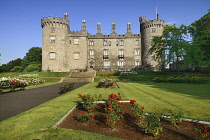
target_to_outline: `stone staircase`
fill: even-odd
[[[73,83],[88,82],[94,82],[94,77],[96,76],[96,72],[92,70],[91,71],[83,72],[70,72],[70,74],[68,78],[62,78],[61,81],[63,83]]]

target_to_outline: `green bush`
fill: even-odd
[[[24,71],[25,72],[40,72],[41,70],[41,64],[31,64],[25,68]]]
[[[15,66],[12,70],[11,68],[11,72],[21,72],[25,69],[21,66]]]

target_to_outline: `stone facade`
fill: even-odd
[[[154,54],[149,54],[149,50],[151,46],[151,37],[157,35],[161,35],[164,25],[164,21],[159,19],[157,14],[157,19],[153,20],[146,21],[146,16],[140,17],[140,34],[133,34],[131,28],[131,23],[127,23],[127,32],[122,35],[117,34],[116,29],[116,23],[112,21],[112,31],[110,35],[103,35],[101,32],[101,25],[99,22],[97,25],[97,33],[94,35],[89,34],[86,30],[86,22],[84,19],[82,22],[82,27],[81,31],[71,31],[70,29],[68,17],[67,13],[64,13],[64,18],[54,17],[46,17],[41,20],[42,32],[42,70],[45,71],[61,72],[78,71],[83,71],[92,68],[99,71],[125,71],[141,69],[144,70],[150,70],[159,71],[161,68],[161,61],[155,61]]]

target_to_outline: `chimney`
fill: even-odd
[[[116,33],[116,27],[115,22],[112,22],[112,33]]]
[[[98,22],[97,25],[97,33],[101,33],[101,23]]]
[[[82,20],[82,31],[86,31],[86,21],[84,20]]]
[[[131,32],[131,24],[132,23],[128,22],[127,27],[127,32]]]

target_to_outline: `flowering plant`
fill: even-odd
[[[196,128],[195,129],[201,133],[201,137],[205,139],[208,138],[206,139],[210,139],[210,128],[205,124],[196,123]]]
[[[142,106],[141,108],[138,104],[134,103],[136,102],[136,100],[132,100],[131,99],[130,104],[132,104],[132,109],[131,109],[133,113],[136,117],[140,119],[144,119],[145,118],[144,111],[144,107]]]
[[[115,127],[115,123],[116,125],[117,120],[119,120],[123,118],[123,113],[121,107],[122,107],[122,103],[118,101],[122,99],[121,95],[120,94],[119,92],[118,95],[112,93],[112,94],[109,95],[108,97],[109,97],[106,103],[106,107],[105,109],[107,113],[106,125],[107,123],[113,130]]]
[[[98,81],[98,86],[113,86],[116,82],[116,80],[114,79],[100,79],[99,83]]]
[[[89,113],[91,110],[95,105],[94,101],[100,100],[102,96],[101,94],[97,95],[96,94],[94,95],[87,94],[87,95],[78,94],[79,98],[81,98],[83,103],[83,106]]]
[[[144,119],[143,124],[140,125],[140,128],[147,134],[154,136],[158,135],[162,130],[162,128],[160,120],[160,115],[157,113],[150,113],[148,118],[146,119]]]
[[[82,122],[87,122],[94,119],[95,115],[88,113],[84,114],[84,111],[81,111],[78,113],[82,114],[82,115],[78,117],[78,120]]]

